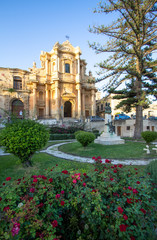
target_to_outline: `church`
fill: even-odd
[[[32,66],[28,71],[16,68],[0,68],[0,115],[2,118],[6,116],[6,113],[13,114],[20,118],[24,117],[34,119],[58,119],[56,120],[67,118],[84,119],[92,115],[96,115],[96,103],[95,99],[97,90],[95,86],[95,80],[90,71],[88,76],[86,73],[86,66],[87,64],[85,60],[80,58],[81,52],[80,47],[73,47],[68,40],[61,44],[57,41],[50,52],[41,51],[40,58],[41,64],[41,68],[37,68],[35,61]]]

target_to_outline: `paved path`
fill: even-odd
[[[59,143],[49,147],[45,150],[40,151],[40,152],[44,152],[54,156],[60,158],[73,161],[85,162],[90,163],[94,163],[94,161],[93,159],[88,157],[84,157],[76,156],[65,153],[62,152],[58,150],[58,147],[64,144],[71,143],[75,141],[76,140],[70,141],[69,140],[63,143]],[[117,164],[132,165],[146,165],[150,163],[150,162],[155,160],[157,159],[143,160],[137,160],[133,159],[119,160],[113,159],[111,160],[113,164]],[[3,149],[1,147],[0,149],[0,156],[7,155],[9,155],[9,153],[5,153]],[[102,159],[102,162],[105,163],[105,159]]]
[[[68,160],[83,162],[94,163],[94,160],[92,158],[76,156],[65,153],[62,152],[58,150],[58,147],[64,144],[68,144],[66,143],[68,142],[63,142],[65,143],[59,143],[49,147],[45,150],[40,151],[43,152],[45,152],[56,157],[57,157]],[[133,165],[146,165],[150,163],[152,161],[157,159],[145,160],[132,160],[128,159],[124,160],[120,160],[112,159],[112,163],[115,164]],[[102,162],[105,163],[105,159],[102,159]],[[71,143],[74,141],[69,141],[68,143]]]

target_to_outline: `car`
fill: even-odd
[[[151,116],[147,119],[150,120],[157,120],[157,117],[153,116]]]
[[[105,121],[105,119],[98,116],[91,116],[87,118],[87,120],[88,118],[90,122],[101,121]]]
[[[122,114],[118,114],[116,115],[115,116],[115,120],[122,120],[131,119],[128,115]]]

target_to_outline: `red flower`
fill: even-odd
[[[140,182],[138,181],[135,183],[140,184]]]
[[[132,203],[132,199],[128,199],[127,197],[127,203],[131,204]]]
[[[6,180],[6,181],[10,181],[11,179],[11,177],[7,177]]]
[[[68,174],[68,171],[67,170],[63,170],[62,173],[67,174]]]
[[[51,177],[49,180],[50,184],[53,180]]]
[[[58,226],[58,224],[57,220],[54,220],[52,223],[52,225],[54,228]]]
[[[115,179],[111,178],[109,179],[112,181]]]
[[[5,183],[2,184],[5,185]]]
[[[38,180],[39,179],[35,178],[34,177],[33,182],[37,182]]]
[[[83,183],[83,186],[86,186],[86,183]]]
[[[47,179],[47,177],[43,175],[42,174],[42,179],[45,180]]]
[[[122,214],[123,213],[123,209],[121,207],[117,207],[118,211],[118,212]]]
[[[88,174],[84,173],[82,174],[85,176]]]
[[[114,170],[114,173],[117,173],[117,170]]]
[[[97,158],[93,157],[91,158],[94,160]]]
[[[37,178],[38,176],[37,175],[33,175],[32,178]]]
[[[75,179],[74,178],[73,183],[77,183],[77,180]]]
[[[40,208],[44,206],[44,204],[42,203],[41,203],[36,206]]]
[[[133,194],[135,194],[139,192],[135,189],[133,189]]]
[[[135,240],[135,237],[131,236],[130,239],[131,240]]]
[[[107,159],[106,158],[105,163],[111,163],[111,161]]]
[[[59,199],[60,198],[60,194],[56,194],[56,199]]]
[[[1,196],[0,198],[0,202],[2,200]]]
[[[7,211],[11,208],[8,206],[6,207],[4,207],[3,211]]]
[[[139,210],[141,211],[145,214],[146,214],[146,210],[142,209]]]
[[[30,191],[32,193],[34,193],[35,189],[36,188],[31,188]]]
[[[125,232],[127,227],[127,225],[122,224],[118,227],[120,227],[120,231],[123,232]]]
[[[61,194],[64,194],[64,190],[63,191],[62,189]]]
[[[128,219],[127,215],[124,214],[123,217],[126,221]]]
[[[63,201],[61,201],[61,206],[64,206],[65,202]]]
[[[128,189],[131,190],[132,190],[132,187],[129,186]]]
[[[124,166],[121,164],[119,164],[118,167],[121,168]]]

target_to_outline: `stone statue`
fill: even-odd
[[[107,103],[106,101],[105,108],[105,113],[111,113],[111,110],[110,103]]]

